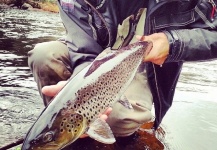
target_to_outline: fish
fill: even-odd
[[[125,91],[133,79],[144,57],[146,51],[152,49],[152,42],[142,41],[137,42],[121,48],[118,50],[112,50],[108,48],[101,53],[95,60],[67,82],[67,83],[45,108],[27,133],[22,146],[21,150],[60,150],[75,142],[82,134],[86,133],[90,137],[100,142],[107,144],[111,144],[115,142],[115,138],[110,127],[105,120],[100,119],[99,114],[103,113],[107,108],[111,107],[115,102],[120,100]],[[131,103],[125,101],[122,101],[123,106],[130,109],[132,107],[126,106]]]

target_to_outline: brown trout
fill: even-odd
[[[69,81],[63,88],[53,99],[40,115],[27,134],[22,146],[22,150],[58,150],[63,148],[74,142],[77,139],[83,134],[86,133],[92,138],[100,142],[107,144],[111,144],[115,142],[115,139],[109,126],[106,121],[99,119],[99,114],[102,113],[116,101],[118,101],[133,79],[144,56],[146,50],[149,51],[152,47],[152,42],[138,42],[122,48],[116,51],[106,50],[100,55],[88,66],[71,79]]]

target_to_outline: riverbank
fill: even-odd
[[[33,0],[1,0],[0,3],[0,8],[14,8],[28,10],[34,10],[39,11],[39,10],[52,12],[57,13],[59,12],[58,5],[57,7],[56,1],[47,1],[41,2],[43,1],[37,1],[37,2]]]

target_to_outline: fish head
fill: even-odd
[[[70,114],[70,113],[65,112],[63,113],[63,111],[57,115],[53,116],[51,121],[46,121],[50,123],[47,123],[45,126],[43,121],[47,119],[40,120],[37,120],[36,123],[30,130],[26,137],[22,146],[22,150],[58,150],[63,148],[67,146],[71,143],[73,142],[81,136],[84,132],[86,128],[86,121],[84,117],[81,114],[77,113]],[[45,128],[41,128],[40,124],[40,122],[43,127]]]

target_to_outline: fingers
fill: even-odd
[[[89,136],[86,134],[84,134],[79,137],[81,138],[85,138]]]
[[[162,65],[165,61],[168,56],[169,52],[169,43],[166,35],[164,34],[166,33],[155,33],[150,35],[144,36],[140,36],[138,35],[136,36],[138,40],[143,41],[152,41],[153,45],[152,49],[146,51],[143,59],[144,62],[151,62],[158,65]]]
[[[152,58],[153,57],[149,56],[149,52],[150,53],[152,49],[147,49],[149,50],[146,50],[144,57],[144,59],[142,60],[146,61],[144,62],[152,60]],[[140,41],[149,41],[147,40],[151,41],[152,40],[148,38],[148,35],[147,37],[138,35],[136,35],[136,38]]]
[[[104,113],[99,115],[100,118],[105,121],[108,117],[112,111],[112,108],[110,107],[106,109]],[[89,136],[86,134],[84,134],[79,137],[81,138],[85,138]]]
[[[103,114],[107,115],[108,117],[112,111],[112,108],[110,107],[106,109],[106,110]]]
[[[61,81],[59,82],[55,85],[44,86],[41,91],[43,91],[41,92],[47,96],[53,97],[54,96],[62,89],[67,82],[68,81]]]
[[[111,107],[107,108],[102,114],[99,114],[99,116],[102,120],[106,120],[112,111],[112,108]]]
[[[104,113],[99,116],[102,120],[107,120],[108,117],[112,111],[112,108],[110,106]]]

